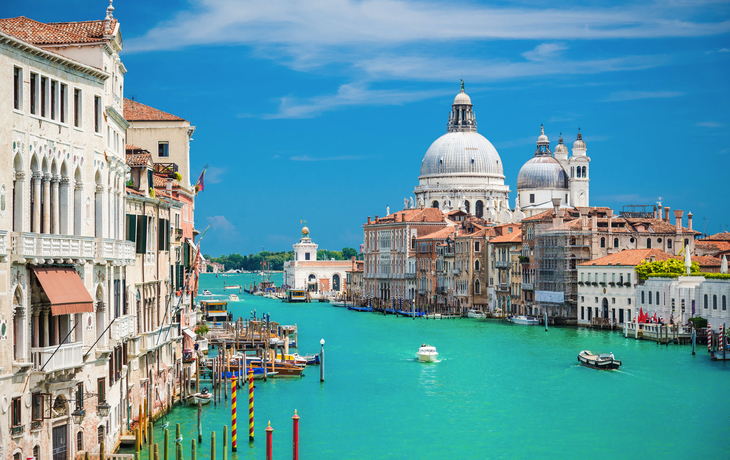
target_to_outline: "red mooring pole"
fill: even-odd
[[[270,420],[266,429],[266,434],[267,438],[266,445],[266,460],[271,460],[273,459],[272,452],[272,435],[274,430],[273,429],[270,425]]]
[[[249,387],[249,443],[254,441],[254,397],[253,387],[254,389],[253,380],[253,368],[249,367],[248,379]]]
[[[299,421],[300,417],[297,414],[296,409],[293,418],[292,416],[293,422],[293,460],[299,460]]]

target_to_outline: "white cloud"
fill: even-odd
[[[699,122],[695,124],[697,125],[695,126],[706,127],[715,128],[722,127],[725,125],[724,124],[716,122]]]
[[[526,52],[521,55],[526,59],[530,61],[543,61],[549,59],[553,59],[559,55],[560,51],[567,49],[565,45],[554,43],[544,43],[539,45],[534,49]]]
[[[718,51],[719,52],[725,53],[730,52],[730,49],[726,48],[723,48]]]
[[[301,155],[299,156],[294,156],[290,157],[290,160],[295,161],[307,162],[328,161],[347,161],[367,159],[370,157],[366,156],[346,155],[328,157],[311,157],[307,155]]]
[[[277,113],[263,116],[268,119],[281,118],[311,118],[319,115],[324,112],[335,110],[349,106],[372,105],[380,106],[389,105],[401,105],[405,103],[426,99],[452,93],[453,91],[424,90],[420,91],[385,90],[371,89],[363,83],[341,84],[336,94],[315,96],[310,98],[284,97],[280,99],[279,109]]]
[[[221,176],[226,172],[227,168],[210,166],[207,171],[205,177],[205,183],[215,184],[219,183],[223,180]]]
[[[603,102],[613,102],[637,100],[641,99],[660,98],[670,98],[682,96],[684,93],[680,92],[664,91],[618,91],[610,94]]]
[[[211,217],[209,216],[205,218],[210,225],[213,230],[231,231],[235,231],[235,226],[224,216],[213,216]]]

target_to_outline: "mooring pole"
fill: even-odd
[[[253,385],[253,367],[249,367],[248,379],[249,389],[249,441],[250,443],[254,441],[254,408]],[[263,370],[266,372],[266,369]]]
[[[325,368],[324,369],[325,364],[324,359],[324,348],[325,340],[322,338],[320,341],[321,346],[320,355],[320,382],[324,382]]]
[[[696,337],[696,331],[692,322],[691,324],[691,328],[692,348],[692,355],[695,355]]]
[[[202,444],[202,403],[203,402],[199,401],[197,407],[197,424],[198,442]]]
[[[232,393],[231,418],[232,422],[231,431],[231,440],[232,452],[237,452],[237,407],[236,403],[237,387],[237,383],[238,379],[234,376],[232,382]],[[240,367],[239,369],[239,375],[240,373]]]
[[[272,453],[272,439],[273,429],[270,424],[270,420],[266,429],[267,442],[266,443],[266,460],[273,460]]]
[[[293,460],[299,460],[299,418],[301,418],[297,415],[297,411],[295,408],[295,413],[293,417],[292,416],[293,422]]]

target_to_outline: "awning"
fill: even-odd
[[[193,340],[197,339],[196,338],[196,334],[188,328],[183,328],[183,333],[189,337]]]
[[[93,312],[93,301],[76,270],[70,267],[33,267],[34,272],[51,303],[51,307],[52,315],[57,315],[81,313],[86,312]]]

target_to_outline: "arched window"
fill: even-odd
[[[707,309],[708,307],[708,295],[706,294],[704,294],[704,308]]]
[[[688,239],[684,239],[684,245],[686,248],[689,244],[689,240]]]
[[[582,176],[583,178],[587,177],[586,172],[586,168],[584,165],[582,168]]]
[[[432,208],[439,208],[439,202],[435,200],[432,203]]]
[[[652,293],[650,290],[648,293],[648,304],[651,305],[652,303]]]
[[[480,282],[479,279],[477,279],[475,280],[474,289],[474,293],[477,294],[481,294]]]
[[[39,460],[41,459],[40,454],[40,447],[41,446],[37,445],[35,447],[34,445],[33,452],[34,460]]]
[[[332,287],[334,291],[340,291],[340,285],[341,281],[340,276],[339,274],[334,274],[332,278]]]
[[[479,199],[476,203],[475,208],[476,216],[479,217],[483,217],[483,208],[484,206],[482,201],[480,200]]]
[[[480,269],[480,262],[479,260],[475,260],[475,271],[479,271]]]
[[[641,291],[641,303],[644,304],[645,302],[645,292],[643,291]]]
[[[470,213],[470,202],[467,200],[466,199],[464,203],[465,209],[465,211],[468,213]]]
[[[601,237],[600,243],[600,247],[603,248],[607,247],[606,246],[606,241],[605,237]]]
[[[614,248],[618,248],[619,246],[619,240],[618,238],[614,238],[613,245]]]
[[[669,239],[667,241],[667,247],[668,249],[672,249],[672,241],[673,240]]]
[[[13,456],[13,460],[21,460],[22,457],[21,452],[16,452]]]
[[[98,239],[103,237],[103,189],[104,189],[100,172],[97,171],[95,179],[96,186],[95,189],[95,208],[94,212],[95,220],[95,235]]]
[[[439,173],[443,173],[443,159],[440,159],[439,162]]]
[[[717,295],[713,295],[713,309],[716,310],[717,308]]]
[[[82,218],[84,202],[83,201],[83,185],[80,168],[77,168],[74,175],[74,230],[73,234],[78,236],[82,235]]]
[[[648,238],[646,243],[646,247],[649,248],[651,248],[652,247],[651,243],[651,238]]]
[[[658,305],[660,304],[660,296],[658,291],[654,294],[656,294],[655,298],[657,306]]]
[[[84,450],[84,445],[83,447],[84,442],[84,438],[83,431],[78,431],[76,440],[77,448],[77,452],[80,452]]]

